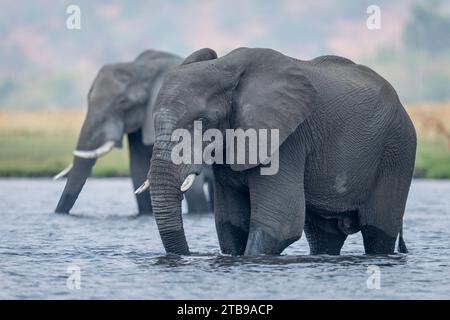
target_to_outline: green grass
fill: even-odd
[[[50,176],[55,174],[67,166],[72,160],[72,153],[76,140],[76,135],[48,135],[44,133],[30,135],[25,132],[22,136],[2,134],[0,144],[1,155],[0,158],[0,176]],[[93,176],[122,176],[128,174],[128,160],[126,148],[119,150],[114,150],[109,154],[104,157],[99,159],[93,169]]]
[[[50,176],[56,174],[72,161],[71,155],[77,139],[77,133],[68,131],[58,135],[41,132],[34,132],[23,131],[8,134],[2,133],[0,141],[0,176],[6,177],[17,176]],[[444,140],[432,141],[424,141],[420,140],[418,145],[416,161],[416,176],[428,178],[450,178],[450,152]],[[101,177],[112,176],[123,176],[128,174],[128,155],[127,144],[124,140],[124,149],[115,149],[109,154],[97,161],[93,171],[93,176]]]
[[[416,165],[415,176],[420,177],[438,179],[450,179],[450,150],[445,140],[440,138],[433,140],[419,140],[416,158]]]
[[[9,177],[52,176],[67,166],[72,160],[72,152],[75,146],[84,115],[81,111],[59,111],[51,113],[39,112],[34,113],[10,112],[0,112],[0,176]],[[416,120],[419,138],[417,153],[415,176],[426,178],[450,178],[450,150],[447,139],[441,135],[426,135],[420,127],[420,123]],[[99,159],[94,167],[93,176],[100,177],[128,175],[128,156],[127,143],[125,138],[122,149],[115,149],[109,154]],[[441,119],[447,119],[448,115],[441,111],[439,114]],[[413,119],[420,119],[421,114],[413,115]]]
[[[13,119],[22,114],[6,118],[4,114],[0,114],[0,176],[6,177],[19,176],[52,176],[64,168],[73,160],[72,153],[75,147],[82,120],[82,115],[72,116],[72,120],[64,123],[60,120],[58,125],[52,126],[48,124],[59,122],[60,115],[37,116],[32,114],[27,120],[23,117],[16,121]],[[128,175],[128,153],[126,140],[123,149],[115,149],[107,155],[99,159],[93,169],[93,176],[99,177]]]

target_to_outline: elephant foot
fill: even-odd
[[[361,227],[361,231],[363,238],[364,246],[366,254],[393,254],[395,249],[396,237],[392,237],[390,236],[382,230],[376,227],[370,225],[366,225]]]
[[[219,240],[222,253],[229,254],[234,256],[239,255],[243,255],[245,251],[248,235],[248,230],[244,230],[243,228],[234,225],[228,222],[222,222],[219,233]]]
[[[326,219],[314,214],[308,214],[305,223],[305,227],[304,229],[310,249],[310,254],[313,255],[325,254],[332,255],[339,255],[342,247],[348,235],[342,232],[337,219]]]
[[[249,256],[254,255],[279,255],[287,247],[294,242],[301,238],[298,236],[294,237],[284,240],[280,240],[275,238],[258,226],[253,228],[249,233],[246,249],[244,254]]]
[[[346,234],[342,234],[323,232],[323,231],[318,234],[316,230],[316,232],[307,236],[309,247],[310,245],[310,254],[313,255],[325,254],[332,255],[340,255],[341,250],[346,238]],[[305,232],[308,227],[309,226],[305,226]]]

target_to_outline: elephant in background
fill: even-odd
[[[84,185],[97,159],[106,154],[115,147],[121,148],[123,136],[127,134],[129,146],[130,173],[135,190],[147,177],[155,137],[152,109],[159,89],[166,73],[182,62],[182,58],[169,53],[151,50],[142,52],[133,62],[118,63],[106,65],[101,68],[90,89],[88,96],[88,110],[79,137],[72,163],[54,178],[56,179],[68,174],[66,185],[55,210],[58,213],[69,213]],[[187,205],[190,212],[212,212],[212,204],[204,195],[204,186],[212,186],[212,171],[207,169],[205,174],[192,191],[186,194]],[[148,193],[136,194],[139,213],[152,213],[151,199]]]
[[[366,254],[389,254],[394,252],[396,240],[399,235],[399,252],[407,252],[402,235],[402,220],[414,168],[416,144],[415,130],[395,91],[387,81],[369,68],[337,56],[322,56],[309,61],[298,60],[269,49],[239,48],[220,58],[209,48],[192,53],[182,64],[168,73],[159,92],[154,110],[156,137],[149,175],[151,195],[155,217],[163,244],[167,253],[190,254],[185,236],[180,207],[181,194],[202,168],[188,163],[174,164],[169,156],[176,145],[170,138],[175,129],[195,130],[194,121],[201,121],[203,130],[214,129],[223,133],[229,129],[276,129],[279,133],[279,143],[269,158],[278,154],[279,170],[274,175],[260,175],[260,169],[267,166],[266,158],[255,163],[214,163],[215,218],[220,247],[223,253],[237,255],[279,254],[305,232],[312,254],[339,254],[347,235],[361,231]],[[225,147],[221,151],[225,155],[230,151]]]

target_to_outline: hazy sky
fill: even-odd
[[[366,27],[367,7],[375,1],[347,0],[343,1],[321,0],[310,1],[294,0],[269,1],[265,0],[230,0],[226,1],[208,0],[147,1],[80,1],[24,0],[18,1],[0,1],[1,9],[0,35],[2,39],[0,53],[6,54],[6,59],[0,59],[0,65],[8,64],[8,57],[47,67],[63,68],[71,61],[71,68],[74,64],[81,67],[102,62],[106,59],[130,59],[146,48],[157,48],[185,55],[201,47],[210,47],[223,54],[239,46],[269,47],[300,58],[311,58],[317,55],[328,53],[343,55],[351,58],[372,53],[375,48],[386,43],[398,42],[403,24],[408,15],[412,1],[403,0],[389,1],[376,1],[381,10],[381,30],[370,30]],[[79,5],[81,12],[81,30],[68,30],[65,25],[67,17],[66,10],[69,3]]]
[[[268,47],[297,58],[308,59],[325,54],[341,55],[361,63],[367,63],[378,70],[398,88],[404,97],[411,100],[422,100],[445,95],[446,89],[439,88],[435,94],[436,81],[441,87],[450,72],[441,75],[442,66],[438,63],[431,69],[429,60],[409,62],[398,55],[394,65],[385,64],[371,65],[378,53],[396,51],[404,55],[402,34],[414,3],[432,0],[278,0],[131,0],[90,1],[86,0],[55,1],[51,0],[0,0],[0,106],[24,106],[37,107],[51,105],[63,106],[83,104],[89,87],[100,67],[107,63],[130,61],[146,49],[159,49],[185,56],[200,48],[210,47],[222,55],[240,46],[255,47]],[[81,13],[81,30],[71,30],[66,27],[68,16],[66,9],[71,4],[79,6]],[[368,17],[367,8],[375,4],[380,8],[381,22],[379,30],[370,30],[366,24]],[[442,1],[442,9],[450,13],[450,1]],[[416,78],[410,76],[411,66],[421,66],[420,70],[415,67]],[[430,83],[426,89],[424,83]]]

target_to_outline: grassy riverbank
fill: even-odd
[[[431,178],[450,178],[450,103],[445,104],[433,105],[423,105],[407,108],[407,110],[413,121],[417,132],[418,140],[418,147],[416,159],[416,176]]]
[[[71,154],[75,146],[84,116],[84,111],[24,112],[0,111],[0,176],[51,176],[59,171],[72,161]],[[416,164],[416,176],[431,178],[450,178],[450,103],[439,105],[424,105],[407,108],[418,131],[419,141]],[[127,144],[124,140],[124,148],[120,150],[115,150],[99,160],[94,168],[93,176],[122,176],[128,174]]]
[[[76,144],[78,135],[84,118],[84,111],[32,112],[7,112],[1,111],[0,116],[0,176],[49,176],[53,175],[68,165],[72,160],[72,152]],[[106,156],[98,160],[93,172],[94,176],[111,176],[126,175],[128,171],[127,151],[125,142],[122,150],[116,149]]]

